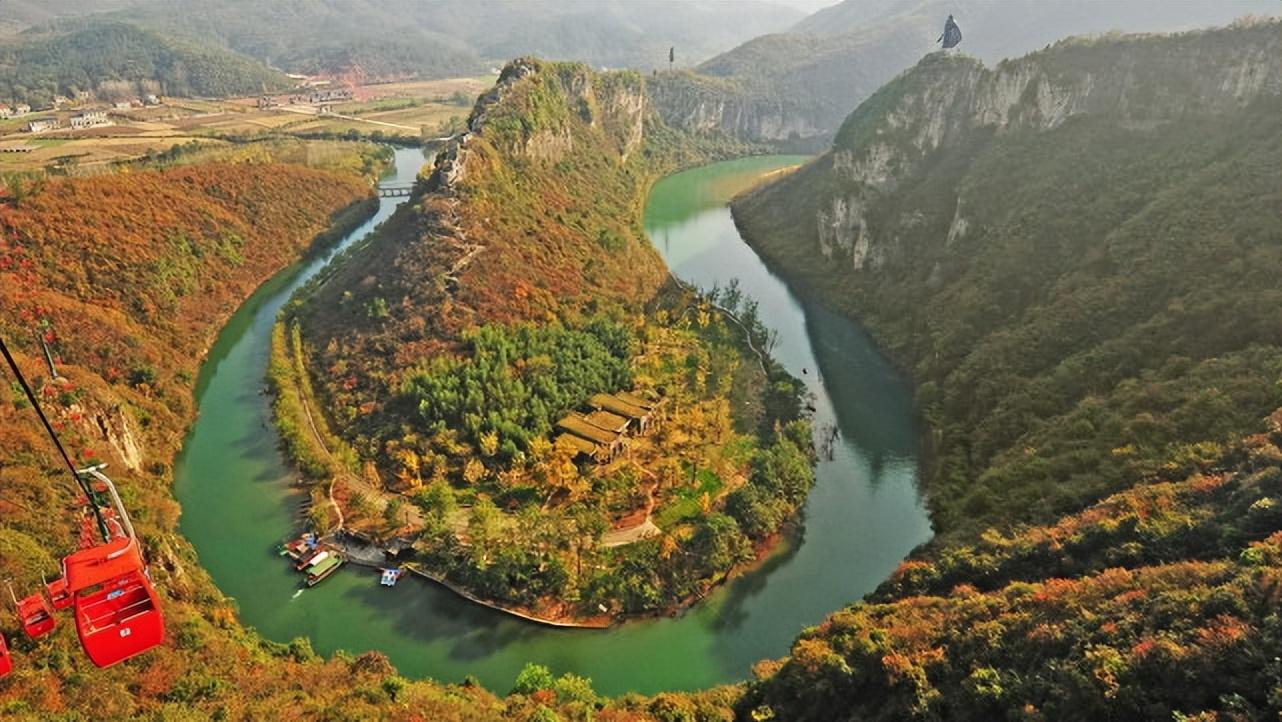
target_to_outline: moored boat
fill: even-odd
[[[321,561],[308,569],[306,582],[309,587],[314,586],[328,577],[342,565],[343,559],[336,554],[329,554]]]
[[[287,556],[297,562],[310,555],[314,554],[317,549],[318,541],[315,534],[311,533],[306,533],[296,539],[284,543],[280,546],[278,551],[281,556]]]
[[[299,559],[296,565],[296,569],[300,571],[306,570],[307,568],[318,564],[322,562],[332,554],[327,550],[317,548],[310,551]]]

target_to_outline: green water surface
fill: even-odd
[[[917,490],[916,437],[908,387],[874,348],[858,326],[818,306],[803,304],[739,238],[725,202],[760,173],[800,161],[796,157],[773,156],[727,161],[676,174],[655,185],[646,210],[645,228],[676,275],[704,287],[738,278],[742,289],[759,302],[761,318],[781,335],[776,355],[814,394],[816,429],[836,424],[841,433],[832,459],[820,462],[800,533],[758,570],[736,580],[681,617],[631,623],[605,631],[553,630],[466,603],[446,590],[413,578],[391,589],[379,586],[375,571],[348,567],[317,587],[305,590],[273,549],[294,528],[301,495],[289,487],[296,475],[283,460],[262,389],[274,315],[294,289],[319,270],[330,254],[287,269],[253,295],[227,324],[200,373],[197,390],[200,415],[176,464],[176,492],[183,509],[181,526],[219,587],[237,600],[243,621],[279,642],[305,635],[319,652],[381,650],[404,674],[455,682],[470,674],[498,693],[506,692],[520,668],[530,660],[592,678],[599,693],[696,689],[745,678],[756,660],[783,655],[799,631],[874,588],[914,546],[930,538],[929,522]],[[424,159],[416,150],[399,150],[394,180],[411,180]],[[342,243],[359,239],[404,199],[385,198],[377,216]]]

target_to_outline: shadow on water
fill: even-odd
[[[721,605],[712,616],[711,626],[720,633],[732,633],[744,626],[751,616],[747,604],[752,598],[765,590],[768,579],[773,571],[790,563],[804,542],[805,526],[803,520],[780,541],[778,546],[753,572],[736,578],[727,584]]]
[[[803,304],[807,321],[807,333],[821,377],[847,374],[849,369],[860,369],[860,374],[843,378],[843,382],[825,385],[843,438],[853,443],[860,454],[867,458],[875,471],[892,461],[912,460],[917,452],[918,435],[909,409],[905,409],[906,418],[885,419],[885,410],[911,399],[911,388],[889,361],[879,354],[865,331],[832,311],[816,303],[807,302]]]
[[[755,570],[731,581],[680,617],[639,621],[608,630],[561,630],[528,623],[473,604],[426,580],[408,578],[390,590],[378,585],[375,571],[349,566],[316,587],[300,591],[299,578],[272,550],[294,525],[302,495],[288,483],[298,475],[283,462],[261,388],[267,364],[272,318],[294,289],[319,270],[327,257],[365,234],[403,198],[386,198],[376,217],[330,251],[291,267],[263,286],[226,325],[196,380],[199,416],[175,465],[175,490],[184,510],[181,525],[221,590],[237,599],[243,621],[278,642],[306,635],[318,652],[381,650],[406,674],[457,682],[471,674],[493,690],[505,691],[524,664],[532,661],[592,678],[597,691],[607,694],[701,688],[745,678],[756,660],[784,655],[797,632],[873,589],[912,548],[929,537],[929,525],[916,488],[915,436],[908,389],[855,325],[820,307],[802,304],[740,239],[724,203],[762,172],[797,162],[797,158],[775,157],[723,162],[671,176],[655,185],[646,208],[646,229],[670,267],[683,279],[707,287],[738,278],[746,295],[759,302],[761,320],[781,334],[776,357],[814,394],[816,428],[834,425],[841,430],[831,458],[816,465],[817,480],[796,533]],[[396,179],[412,180],[423,158],[412,151],[398,150]]]

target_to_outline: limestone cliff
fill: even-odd
[[[844,97],[827,96],[805,99],[750,92],[734,81],[684,71],[659,76],[647,82],[647,92],[667,124],[698,133],[726,133],[732,137],[767,142],[795,142],[831,134],[846,110]]]
[[[920,174],[943,150],[960,148],[983,134],[1036,133],[1055,129],[1081,116],[1103,117],[1121,128],[1143,131],[1192,115],[1232,112],[1263,96],[1277,95],[1282,87],[1282,69],[1276,61],[1280,42],[1276,23],[1158,39],[1135,36],[1067,40],[1047,50],[989,68],[969,57],[934,53],[877,92],[849,116],[838,133],[832,149],[814,162],[811,168],[740,204],[744,209],[786,195],[806,195],[807,203],[787,203],[792,210],[806,209],[808,217],[791,218],[828,258],[841,258],[855,269],[879,267],[896,246],[893,226],[907,219],[892,219],[875,227],[873,206],[906,179]],[[967,231],[963,200],[959,196],[944,243],[953,243]]]
[[[991,64],[1041,48],[1066,36],[1117,31],[1177,31],[1226,23],[1249,14],[1277,16],[1277,6],[1257,0],[1227,0],[1217,3],[1161,3],[1150,0],[1113,0],[1107,3],[1054,2],[1038,0],[977,0],[960,5],[942,0],[917,0],[889,3],[850,0],[813,15],[790,32],[758,37],[701,64],[695,71],[659,73],[649,83],[651,96],[665,121],[676,128],[700,131],[716,130],[744,140],[808,149],[826,147],[845,117],[877,89],[937,47],[933,42],[945,16],[956,11],[967,35],[961,50]]]
[[[1049,720],[1268,717],[1281,698],[1273,681],[1247,675],[1280,644],[1268,634],[1277,605],[1251,601],[1268,569],[1262,549],[1282,540],[1282,516],[1260,514],[1278,508],[1279,456],[1263,462],[1265,418],[1282,406],[1282,285],[1282,91],[1282,25],[1270,22],[1174,36],[1120,36],[1068,42],[991,69],[964,57],[933,55],[871,97],[845,123],[832,150],[793,174],[736,202],[735,216],[747,240],[797,287],[858,320],[911,377],[923,432],[922,476],[936,536],[869,599],[802,634],[786,663],[764,669],[738,706],[744,719],[848,720],[1037,718]],[[1196,627],[1225,608],[1258,636],[1230,648]],[[1150,642],[1172,645],[1156,676],[1134,652]],[[1098,650],[1121,649],[1103,685]],[[979,679],[1000,680],[1000,692],[975,694]],[[1214,569],[1215,579],[1189,580],[1184,572]]]

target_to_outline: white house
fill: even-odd
[[[72,116],[70,119],[70,124],[73,129],[81,129],[107,125],[111,124],[104,111],[86,111]]]
[[[46,117],[34,119],[28,122],[27,128],[28,132],[35,133],[40,133],[59,128],[60,124],[57,118]]]

